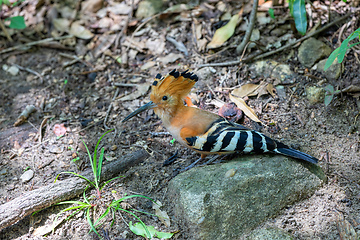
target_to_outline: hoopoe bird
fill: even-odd
[[[155,113],[162,121],[167,130],[171,133],[174,138],[183,145],[201,154],[201,158],[196,162],[210,154],[247,153],[271,153],[280,154],[303,160],[314,164],[318,163],[318,159],[307,154],[294,149],[261,133],[247,128],[239,124],[231,122],[220,116],[211,112],[194,107],[185,106],[184,103],[191,89],[198,80],[197,76],[187,70],[181,73],[175,70],[163,77],[158,73],[151,87],[150,102],[137,109],[126,117],[122,122],[126,121],[138,114],[149,109],[153,109]]]

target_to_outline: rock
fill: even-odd
[[[136,18],[140,18],[139,19],[150,17],[156,14],[161,11],[163,3],[163,1],[161,0],[144,0],[146,1],[142,1],[138,4],[138,8],[136,12]]]
[[[332,81],[330,80],[335,80],[339,78],[341,73],[344,71],[343,64],[336,61],[325,71],[324,70],[325,64],[327,60],[328,59],[323,59],[325,60],[322,60],[317,64],[316,69],[319,72],[323,73],[327,80]]]
[[[192,239],[217,239],[228,240],[237,239],[269,218],[278,215],[281,209],[312,194],[322,183],[327,178],[318,166],[301,162],[279,155],[257,155],[255,156],[244,156],[240,159],[235,159],[227,163],[195,168],[183,173],[172,179],[169,185],[169,197],[174,203],[174,210],[179,219],[187,224],[188,229],[193,235]],[[224,177],[230,169],[237,169],[233,177]]]
[[[20,177],[20,178],[23,183],[25,183],[29,181],[33,178],[34,174],[34,171],[30,169],[30,170],[25,171]]]
[[[317,87],[313,86],[314,87],[307,87],[306,90],[306,96],[310,103],[314,104],[315,103],[324,102],[325,92],[326,91],[322,88]]]
[[[301,64],[306,67],[311,67],[318,61],[325,57],[328,57],[331,53],[332,52],[331,48],[321,41],[314,38],[309,38],[303,42],[299,48],[298,53],[298,57]]]
[[[261,76],[266,78],[267,77],[271,77],[277,79],[281,81],[288,80],[293,81],[294,77],[294,74],[290,69],[289,65],[283,64],[280,63],[273,60],[265,60],[263,61],[258,61],[251,65],[250,67],[251,73],[254,77]]]
[[[268,227],[270,228],[263,228],[254,230],[246,239],[247,240],[262,240],[266,239],[273,240],[292,240],[295,238],[294,237],[283,230],[281,229],[276,228],[272,228]]]

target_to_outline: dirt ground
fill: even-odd
[[[62,53],[74,54],[71,50],[62,50],[51,47],[35,47],[30,51],[18,51],[5,54],[0,59],[2,65],[12,62],[41,74],[42,78],[23,70],[16,76],[0,70],[0,180],[0,203],[3,204],[27,192],[52,183],[60,172],[71,171],[79,173],[91,167],[82,140],[93,150],[99,137],[108,130],[104,125],[104,120],[107,116],[106,126],[116,130],[103,138],[101,145],[105,147],[106,161],[115,161],[122,156],[138,149],[146,149],[151,155],[146,161],[124,172],[122,177],[111,182],[102,189],[102,199],[91,199],[96,206],[93,217],[100,216],[105,210],[105,205],[120,196],[140,194],[160,201],[171,220],[171,226],[167,227],[156,217],[138,213],[139,217],[147,224],[166,232],[177,232],[172,239],[192,239],[183,223],[172,215],[172,206],[177,200],[167,198],[167,184],[182,169],[197,159],[198,155],[174,142],[153,112],[143,113],[126,123],[121,123],[122,119],[148,100],[148,89],[130,101],[121,100],[123,96],[140,91],[135,85],[148,86],[159,71],[163,75],[175,68],[181,70],[196,69],[199,52],[189,50],[189,56],[164,66],[158,65],[146,70],[140,70],[141,66],[155,56],[143,55],[126,67],[120,65],[110,56],[102,55],[91,63],[96,66],[103,66],[99,71],[87,72],[92,70],[86,62],[82,61],[63,67],[68,60]],[[251,128],[258,130],[295,148],[319,158],[319,164],[327,175],[328,182],[307,199],[283,210],[282,215],[268,221],[260,226],[276,226],[294,235],[296,239],[347,239],[343,235],[352,231],[360,235],[360,170],[359,99],[345,94],[338,94],[327,108],[323,102],[310,104],[305,95],[305,87],[310,86],[319,86],[319,79],[325,79],[313,70],[303,68],[295,57],[285,61],[298,76],[293,84],[285,84],[286,99],[265,95],[258,98],[251,97],[247,102],[255,111],[264,124],[259,125],[245,116],[238,121]],[[54,232],[43,236],[33,236],[34,229],[51,224],[63,207],[57,205],[36,213],[1,231],[0,239],[99,239],[94,233],[88,234],[90,229],[83,212],[78,213],[69,220],[64,221],[55,228]],[[252,79],[246,63],[234,66],[215,67],[216,72],[206,79],[199,79],[199,84],[193,91],[194,102],[198,107],[216,112],[215,98],[229,103],[228,93],[232,88],[249,82],[258,83],[261,79]],[[99,231],[104,239],[143,239],[130,231],[127,225],[129,221],[136,222],[134,216],[118,211],[115,215],[115,224],[111,227],[111,217],[106,218]],[[345,60],[344,72],[337,81],[329,82],[334,86],[343,88],[352,84],[360,84],[355,80],[360,78],[359,66],[354,55],[349,54]],[[141,198],[131,198],[123,206],[154,214],[151,201]],[[14,123],[25,107],[32,104],[37,109],[24,124],[14,127]],[[233,51],[229,49],[217,58],[218,63],[235,57]],[[20,176],[28,169],[34,170],[34,176],[29,182],[22,182]],[[63,123],[67,133],[61,137],[55,136],[54,126]],[[174,26],[186,30],[186,34],[191,35],[190,23],[182,23]],[[164,167],[163,162],[176,153],[178,157],[175,162]],[[319,40],[329,40],[336,29],[331,29]],[[275,60],[283,61],[282,55],[289,55],[289,50],[271,58]],[[166,42],[167,53],[177,52],[174,46]],[[159,32],[165,26],[152,25]],[[88,196],[96,194],[94,190],[88,190]],[[61,180],[72,176],[62,174]],[[308,72],[313,77],[305,76],[304,72]],[[116,88],[113,83],[123,83]],[[83,200],[81,196],[74,200]],[[46,117],[48,122],[42,124]]]

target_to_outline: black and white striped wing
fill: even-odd
[[[214,153],[221,153],[242,152],[246,153],[255,152],[257,153],[270,152],[276,149],[276,142],[270,138],[258,132],[248,129],[241,125],[229,122],[224,119],[220,119],[213,123],[209,128],[203,135],[186,138],[188,145],[192,148],[201,152]]]

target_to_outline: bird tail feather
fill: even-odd
[[[275,151],[278,153],[288,156],[303,160],[304,160],[311,163],[316,164],[318,163],[318,159],[307,154],[291,148],[277,148]]]

